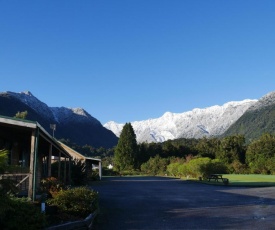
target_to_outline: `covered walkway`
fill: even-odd
[[[70,167],[66,169],[66,161],[70,162],[72,158],[68,152],[64,149],[58,141],[54,138],[37,122],[7,117],[0,116],[0,149],[5,149],[9,152],[8,157],[10,166],[8,171],[0,175],[0,179],[5,178],[11,178],[16,179],[18,183],[17,185],[22,191],[26,191],[29,198],[33,200],[35,199],[37,190],[39,189],[40,180],[45,177],[51,177],[51,162],[53,156],[57,157],[59,162],[58,173],[60,179],[62,174],[64,184],[70,184]],[[61,171],[61,160],[65,162],[62,173]]]

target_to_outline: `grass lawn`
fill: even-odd
[[[268,175],[252,174],[248,174],[244,175],[240,174],[224,174],[223,177],[229,179],[229,185],[234,186],[256,186],[254,187],[263,186],[275,186],[275,175]]]
[[[223,178],[228,178],[229,180],[229,184],[226,186],[243,186],[256,187],[260,187],[275,186],[275,175],[269,175],[251,174],[223,174]],[[208,180],[204,180],[203,183],[211,184],[216,185],[222,185],[223,183],[222,181],[216,182],[212,180],[209,183]]]

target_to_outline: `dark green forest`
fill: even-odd
[[[97,148],[97,149],[87,145],[81,147],[71,143],[69,140],[61,140],[65,143],[84,155],[91,157],[101,157],[103,164],[103,168],[110,164],[114,164],[116,170],[120,173],[124,171],[138,173],[138,172],[155,175],[167,174],[176,175],[173,171],[176,166],[182,168],[176,173],[181,176],[192,175],[192,170],[183,167],[192,164],[202,164],[203,161],[205,166],[210,166],[215,168],[214,173],[240,173],[275,174],[275,135],[267,133],[262,134],[259,138],[252,141],[247,141],[243,135],[235,135],[219,138],[185,139],[185,138],[173,140],[169,140],[162,143],[143,143],[137,144],[133,138],[135,134],[129,130],[120,138],[127,139],[127,132],[130,136],[130,142],[132,146],[136,146],[134,150],[134,154],[130,155],[131,148],[125,151],[123,145],[119,142],[118,146],[109,149]],[[124,162],[130,162],[129,165],[116,167],[120,160]],[[116,151],[120,156],[116,157]],[[124,159],[124,157],[130,157],[130,159]],[[210,170],[212,174],[214,172]]]
[[[275,127],[275,104],[273,104],[268,106],[262,107],[258,111],[257,109],[249,111],[246,111],[244,115],[239,118],[222,136],[223,137],[238,134],[244,135],[246,139],[246,141],[250,141],[256,139],[258,139],[262,134],[263,133],[274,133]]]

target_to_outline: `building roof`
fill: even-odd
[[[101,159],[97,158],[95,158],[87,157],[76,151],[63,143],[59,141],[58,141],[61,146],[74,158],[82,160],[89,160],[94,161],[101,162]]]
[[[71,155],[61,146],[59,142],[46,131],[38,122],[34,121],[9,117],[4,116],[0,116],[0,125],[2,125],[8,127],[16,127],[25,130],[39,130],[39,135],[40,135],[47,141],[51,143],[54,147],[60,151],[66,156],[70,158],[71,158]]]

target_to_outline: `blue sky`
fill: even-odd
[[[214,105],[221,105],[229,101],[236,101],[246,99],[257,99],[274,90],[275,73],[275,0],[230,0],[83,0],[79,1],[65,0],[25,0],[0,0],[0,91],[11,91],[15,92],[30,91],[40,100],[53,107],[82,107],[103,124],[112,120],[121,123],[160,117],[167,111],[178,113]]]

